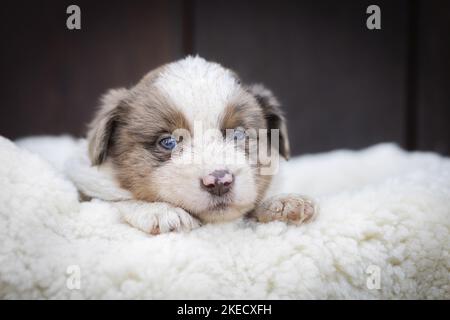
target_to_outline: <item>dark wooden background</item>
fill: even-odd
[[[0,134],[12,139],[27,135],[68,133],[82,135],[101,94],[111,87],[130,86],[149,70],[161,64],[195,53],[234,69],[248,82],[262,82],[275,91],[287,111],[294,154],[316,152],[340,148],[361,148],[378,142],[393,141],[408,149],[432,150],[445,154],[450,154],[450,0],[393,0],[367,1],[346,0],[284,1],[207,0],[147,1],[7,1],[2,2],[0,17],[2,46],[0,83],[1,87]],[[80,5],[82,14],[82,31],[66,30],[66,7],[71,4]],[[371,3],[381,6],[382,30],[371,31],[366,28],[366,9]]]

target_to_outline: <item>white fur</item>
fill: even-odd
[[[166,203],[157,202],[151,203],[132,200],[130,201],[124,201],[114,202],[113,205],[119,212],[122,216],[123,220],[143,231],[152,234],[166,233],[172,231],[189,231],[199,226],[199,222],[184,210],[180,208],[172,206]]]
[[[315,196],[321,207],[321,214],[315,222],[297,227],[278,222],[266,224],[241,221],[200,227],[187,233],[170,233],[154,237],[131,227],[120,219],[117,203],[98,200],[82,203],[77,201],[77,191],[69,180],[51,166],[44,158],[17,147],[6,139],[0,139],[0,298],[215,298],[222,299],[245,298],[297,299],[326,298],[407,298],[450,299],[450,160],[431,153],[407,153],[390,144],[379,145],[359,152],[341,151],[301,157],[287,163],[283,191],[293,191]],[[69,290],[66,285],[68,279],[67,268],[72,265],[80,266],[81,273],[81,290]],[[381,273],[380,290],[370,290],[366,285],[369,275],[365,272],[372,266],[379,266]],[[54,153],[61,156],[62,140],[54,139]],[[36,139],[28,141],[37,151],[43,140]],[[48,152],[42,155],[50,160],[54,157]]]
[[[155,86],[166,95],[192,124],[197,120],[202,122],[204,129],[214,128],[218,129],[220,116],[224,110],[242,90],[230,71],[218,64],[207,61],[200,57],[189,57],[167,65],[156,81]]]
[[[113,177],[112,169],[110,164],[106,163],[101,166],[92,166],[88,154],[88,148],[86,139],[74,139],[68,136],[63,136],[57,139],[50,137],[39,137],[39,143],[36,143],[36,139],[32,138],[24,138],[17,141],[20,146],[43,157],[52,163],[57,170],[67,176],[84,195],[110,201],[128,200],[133,198],[130,192],[121,188],[118,183]]]
[[[232,143],[227,144],[222,141],[205,144],[201,148],[195,145],[192,149],[188,147],[184,149],[181,158],[191,155],[186,162],[175,155],[162,167],[155,169],[153,176],[154,182],[159,186],[158,193],[162,199],[169,202],[182,207],[203,217],[207,217],[212,221],[221,219],[213,217],[221,214],[219,213],[210,215],[208,211],[212,201],[209,196],[200,186],[200,178],[207,175],[217,169],[226,168],[234,174],[234,184],[232,190],[225,196],[231,196],[232,202],[227,209],[226,219],[233,219],[242,215],[246,211],[242,208],[249,210],[253,208],[256,197],[256,184],[250,166],[246,163],[244,151],[237,150]],[[227,163],[225,153],[232,155],[234,160]],[[205,158],[197,163],[194,159],[197,155]]]

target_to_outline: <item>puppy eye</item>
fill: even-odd
[[[246,138],[246,134],[244,130],[241,128],[237,128],[234,130],[233,137],[236,140],[242,140]]]
[[[172,150],[176,147],[177,143],[176,139],[173,137],[168,137],[164,138],[159,141],[159,145],[163,147],[164,149],[168,150]]]

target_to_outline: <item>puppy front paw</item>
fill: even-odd
[[[280,194],[272,197],[266,200],[255,209],[253,216],[260,222],[282,221],[298,225],[304,223],[312,221],[318,215],[318,207],[312,199],[303,195],[293,194]]]
[[[200,226],[199,221],[193,217],[187,212],[183,209],[178,207],[174,207],[163,203],[161,207],[155,215],[150,219],[149,224],[146,228],[147,232],[153,235],[157,235],[163,233],[172,232],[189,231]]]
[[[140,201],[125,201],[117,203],[118,208],[121,213],[124,220],[131,225],[147,233],[154,235],[170,232],[188,231],[200,226],[199,221],[193,217],[187,212],[184,209],[160,202],[151,203]]]

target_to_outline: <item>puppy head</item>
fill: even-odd
[[[270,155],[281,153],[284,158],[289,158],[289,145],[285,121],[277,101],[270,91],[259,85],[244,86],[232,71],[198,57],[190,57],[161,67],[149,73],[134,88],[111,90],[103,97],[100,109],[91,124],[88,134],[90,159],[94,165],[110,162],[122,187],[131,191],[136,199],[153,202],[157,201],[166,202],[184,209],[205,222],[222,221],[239,217],[253,209],[263,196],[271,180],[271,174],[261,174],[262,163],[258,157],[250,162],[251,141],[256,142],[257,156],[261,149],[259,141],[269,141]],[[270,129],[276,129],[277,138],[274,144]]]

